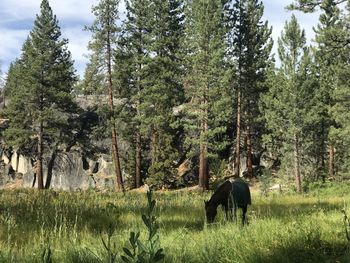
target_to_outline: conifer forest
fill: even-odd
[[[350,171],[350,0],[295,0],[286,2],[285,9],[288,14],[276,41],[272,36],[274,25],[265,17],[265,0],[99,0],[90,8],[93,21],[80,29],[90,33],[85,71],[79,77],[69,46],[69,40],[61,29],[61,22],[49,0],[41,0],[36,3],[40,8],[18,56],[0,76],[0,262],[240,262],[350,262]],[[237,210],[237,221],[230,217],[230,201],[221,203],[225,210],[215,210],[214,223],[207,221],[211,202],[226,180],[246,182],[250,189],[246,224],[241,225],[242,210]],[[319,16],[313,27],[314,36],[311,42],[297,17],[298,13]],[[231,189],[234,210],[240,205]]]

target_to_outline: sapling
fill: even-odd
[[[345,209],[346,208],[342,209],[343,217],[343,219],[345,231],[346,238],[350,246],[350,235],[349,231],[350,227],[350,219],[349,219]]]
[[[142,219],[147,229],[148,233],[148,239],[143,242],[140,239],[140,232],[131,232],[129,239],[131,249],[124,247],[123,250],[125,254],[121,256],[123,262],[128,263],[153,263],[161,261],[165,256],[162,248],[160,248],[159,239],[159,235],[157,235],[158,227],[154,214],[154,210],[156,202],[155,200],[152,200],[152,192],[151,190],[147,192],[147,196],[148,204],[146,214],[142,214]]]
[[[48,242],[46,249],[45,247],[41,255],[42,263],[51,263],[53,262],[52,257],[52,252],[50,244]]]
[[[101,240],[104,247],[107,252],[107,262],[110,263],[115,263],[116,261],[117,256],[116,247],[116,243],[112,242],[112,238],[114,234],[115,230],[115,227],[111,224],[110,224],[107,231],[107,238],[106,242],[102,236],[101,235]]]

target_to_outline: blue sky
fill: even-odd
[[[7,71],[9,64],[20,55],[22,45],[33,25],[36,14],[39,14],[41,0],[0,0],[0,34],[1,38],[0,45],[0,56],[1,70],[3,74]],[[88,52],[87,45],[90,39],[90,33],[83,30],[85,25],[90,25],[94,18],[91,12],[91,7],[97,4],[99,0],[49,0],[51,6],[59,21],[63,37],[68,38],[69,42],[68,47],[72,54],[78,74],[82,76],[87,60],[85,56]],[[277,39],[284,25],[285,21],[290,19],[292,12],[285,11],[284,7],[293,1],[291,0],[263,0],[265,7],[265,12],[264,19],[268,20],[270,25],[273,26],[273,36],[275,43],[273,51],[276,54],[276,47]],[[299,12],[295,12],[299,22],[306,32],[309,43],[314,36],[312,27],[317,25],[318,18],[318,14],[303,14]],[[124,4],[121,4],[121,12],[125,10]]]

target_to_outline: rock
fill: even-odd
[[[278,161],[276,157],[272,156],[272,154],[269,154],[265,152],[261,155],[260,162],[260,166],[265,167],[267,169],[271,169],[278,165]]]
[[[12,166],[11,164],[7,164],[6,166],[5,164],[4,171],[4,175],[10,177],[8,178],[14,179],[15,171]]]
[[[281,192],[282,190],[282,188],[280,184],[275,184],[270,187],[269,188],[270,191],[277,191]]]
[[[6,128],[8,124],[9,120],[10,119],[0,119],[0,128]]]
[[[113,172],[113,163],[108,160],[107,156],[101,156],[97,161],[89,160],[84,161],[79,152],[72,152],[68,153],[64,152],[65,153],[58,153],[53,163],[53,168],[49,172],[47,167],[48,159],[44,160],[43,170],[45,187],[51,188],[57,190],[74,191],[79,189],[84,190],[93,188],[104,189],[110,189],[115,187],[115,181]],[[26,188],[37,187],[37,181],[35,167],[28,165],[23,167],[23,178],[21,173],[18,173],[17,179],[22,179],[22,184],[21,186]],[[21,163],[27,164],[31,162],[27,158],[21,157]],[[0,182],[0,186],[4,186],[10,180],[5,180],[6,182]],[[12,167],[9,163],[6,167]],[[15,173],[13,168],[11,174]],[[10,171],[5,171],[5,173],[10,173]],[[86,165],[88,162],[88,170]],[[14,161],[10,160],[10,163]]]
[[[86,109],[98,106],[99,105],[108,105],[109,97],[106,95],[77,95],[76,97],[76,101],[80,107],[86,110]],[[126,102],[120,99],[114,98],[113,101],[114,105],[119,106],[117,105],[121,105]]]
[[[146,193],[151,190],[150,189],[149,185],[145,184],[144,185],[138,188],[134,188],[129,191],[133,192]]]
[[[183,163],[182,162],[178,168],[177,167],[178,173],[178,177],[180,178],[184,176],[189,172],[191,167],[191,163],[190,159],[186,159]]]
[[[14,181],[16,178],[16,173],[13,168],[11,164],[5,164],[4,161],[0,161],[0,187],[5,185],[9,183]]]
[[[24,157],[20,155],[16,152],[12,155],[11,162],[12,166],[16,172],[24,174],[25,173],[32,168],[32,166],[31,161],[27,158]]]

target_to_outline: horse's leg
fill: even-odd
[[[246,224],[244,223],[248,224],[248,222],[246,216],[247,209],[247,205],[244,205],[242,208],[242,225]]]
[[[228,205],[224,207],[225,209],[226,220],[229,221],[233,222],[231,221],[233,221],[232,210],[232,205],[231,207],[228,203]]]
[[[229,198],[227,204],[228,215],[227,220],[229,220],[231,223],[233,220],[233,213],[232,208],[233,210],[233,205],[232,198]]]
[[[227,222],[229,219],[229,206],[230,205],[226,204],[224,206],[226,218]]]
[[[235,202],[234,202],[233,206],[234,214],[234,221],[236,224],[237,220],[237,206]]]

